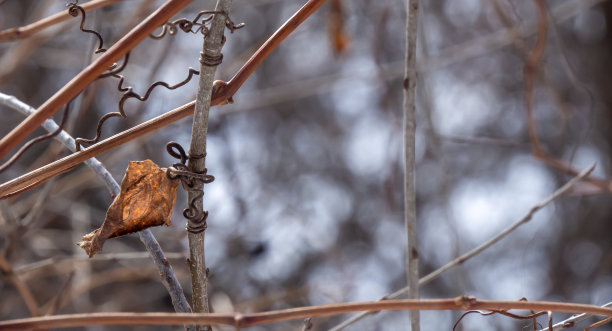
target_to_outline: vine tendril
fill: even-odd
[[[166,170],[166,175],[169,179],[174,180],[179,179],[183,187],[186,191],[195,193],[190,200],[187,208],[183,210],[183,215],[188,221],[187,226],[187,230],[192,233],[199,233],[205,230],[207,226],[206,221],[208,215],[208,211],[199,209],[196,202],[203,197],[203,190],[196,187],[196,183],[208,184],[214,181],[214,176],[207,174],[207,170],[205,167],[202,173],[193,172],[186,166],[187,160],[194,159],[204,158],[206,155],[191,155],[186,153],[181,145],[176,142],[169,142],[166,146],[167,151],[171,156],[180,160],[180,162],[175,163]]]
[[[167,34],[171,35],[175,35],[179,29],[186,33],[190,33],[197,34],[198,32],[206,36],[209,30],[205,24],[211,21],[215,14],[220,14],[226,17],[225,24],[232,34],[236,30],[245,26],[245,24],[241,23],[236,26],[225,11],[208,11],[200,11],[192,21],[185,18],[182,18],[167,22],[162,25],[160,33],[156,35],[153,33],[149,36],[153,39],[159,40]],[[202,18],[202,16],[209,14],[209,16]]]

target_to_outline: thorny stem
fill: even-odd
[[[416,58],[417,32],[419,5],[419,0],[407,0],[406,37],[404,87],[403,114],[404,154],[404,219],[406,234],[406,274],[409,291],[408,295],[410,299],[419,299],[419,273],[418,269],[419,259],[417,240],[416,196],[415,187],[415,140],[416,122],[415,118],[416,102],[416,85],[417,77]],[[419,310],[413,310],[409,312],[412,331],[419,331]]]
[[[92,82],[111,65],[122,57],[183,7],[188,4],[191,0],[169,0],[122,38],[57,92],[37,109],[35,113],[31,115],[23,121],[4,137],[0,141],[0,159],[4,156],[38,127],[46,119],[50,117],[64,105],[75,97],[88,85]]]
[[[371,302],[356,302],[294,308],[281,310],[246,314],[237,313],[231,314],[212,313],[208,314],[160,313],[100,313],[61,315],[0,321],[0,330],[53,328],[92,325],[172,325],[190,323],[207,323],[213,325],[227,325],[239,328],[305,318],[312,316],[326,316],[358,311],[373,310],[471,310],[524,310],[547,311],[569,313],[585,312],[592,315],[607,316],[612,316],[612,308],[583,304],[542,301],[510,301],[480,300],[473,297],[460,296],[455,298],[422,300],[395,300]]]
[[[176,312],[191,312],[191,308],[186,299],[182,288],[175,275],[172,267],[169,263],[162,249],[151,231],[147,230],[139,232],[139,237],[159,271],[162,283],[169,293]],[[120,187],[102,163],[95,158],[91,158],[85,161],[86,165],[105,183],[113,197],[119,195]],[[0,93],[0,104],[4,104],[25,114],[31,114],[36,110],[14,97]],[[67,148],[73,152],[75,151],[75,140],[63,130],[54,138],[59,141]],[[49,133],[57,130],[58,126],[53,120],[47,119],[42,125]]]
[[[201,174],[205,172],[206,141],[208,128],[208,121],[213,89],[213,82],[218,63],[214,64],[207,62],[206,58],[218,58],[222,56],[221,50],[224,43],[224,33],[227,16],[231,9],[232,0],[217,0],[215,11],[225,13],[214,15],[209,32],[204,38],[202,51],[200,55],[200,74],[194,114],[188,164],[190,171]],[[189,219],[187,226],[190,256],[189,263],[192,285],[192,302],[194,312],[210,312],[207,293],[207,282],[208,278],[204,252],[204,230],[196,231],[191,230],[194,220]],[[195,181],[193,190],[188,190],[188,204],[193,206],[192,202],[195,198],[195,205],[204,218],[200,222],[206,222],[205,214],[203,214],[203,182]],[[197,325],[196,330],[210,330],[210,326]],[[202,157],[193,157],[197,155]]]

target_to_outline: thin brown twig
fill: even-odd
[[[612,322],[612,317],[609,317],[594,323],[588,326],[584,331],[588,331],[592,329],[606,324]]]
[[[490,239],[466,253],[454,259],[446,264],[423,277],[419,281],[419,286],[422,286],[439,276],[450,269],[465,262],[501,240],[512,232],[517,228],[530,220],[535,213],[565,193],[577,183],[585,178],[594,169],[595,165],[591,165],[554,192],[544,200],[532,207],[526,215]],[[350,325],[375,312],[364,312],[348,319],[330,330],[335,331],[341,330]],[[405,287],[380,299],[380,301],[398,298],[408,292],[409,287]]]
[[[416,300],[392,300],[384,301],[344,303],[304,307],[281,310],[247,314],[238,313],[230,314],[212,313],[208,314],[200,313],[195,314],[175,313],[101,313],[60,315],[34,318],[0,321],[0,328],[7,330],[30,328],[31,329],[69,327],[91,325],[172,325],[195,323],[204,323],[212,325],[226,325],[238,327],[246,327],[315,316],[323,316],[360,311],[379,310],[467,310],[473,309],[484,310],[529,310],[571,313],[582,312],[601,316],[612,317],[612,308],[605,308],[593,305],[542,301],[511,301],[479,300],[472,297],[461,296],[456,298],[444,299]]]
[[[51,116],[62,106],[75,97],[88,85],[96,79],[102,73],[115,62],[117,61],[144,39],[148,37],[151,32],[164,23],[173,15],[190,2],[190,0],[169,0],[159,8],[106,51],[96,60],[83,70],[37,109],[35,113],[27,118],[0,140],[0,158],[3,157],[41,124],[46,119]]]
[[[12,41],[14,40],[27,38],[36,33],[49,27],[72,18],[65,10],[61,12],[25,26],[21,27],[11,28],[0,31],[0,42]],[[117,2],[122,0],[94,0],[86,3],[81,6],[85,11],[97,9]]]
[[[97,143],[84,150],[73,154],[7,182],[0,185],[0,200],[5,198],[22,193],[38,185],[59,174],[66,172],[82,162],[116,147],[174,122],[192,114],[194,109],[195,101],[189,103]],[[211,106],[222,104],[228,101],[261,62],[271,53],[273,49],[322,4],[326,0],[310,0],[301,8],[262,45],[258,50],[244,65],[239,71],[225,86],[214,91],[211,102]]]

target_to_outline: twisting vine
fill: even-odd
[[[534,327],[533,330],[537,330],[538,325],[535,318],[547,314],[548,316],[548,330],[553,330],[552,317],[551,311],[542,311],[534,313],[527,315],[519,315],[511,313],[505,310],[495,310],[489,311],[473,310],[469,310],[462,314],[458,320],[454,323],[452,330],[455,331],[457,327],[463,318],[472,313],[477,313],[483,316],[489,316],[495,314],[499,314],[516,319],[523,320],[533,320]]]
[[[241,28],[246,24],[242,23],[235,25],[228,14],[222,11],[210,11],[200,11],[194,19],[190,20],[183,18],[167,22],[162,27],[162,29],[158,35],[152,34],[149,36],[153,39],[159,40],[167,34],[171,35],[175,35],[179,29],[186,33],[192,33],[196,34],[199,32],[206,36],[209,30],[205,24],[211,21],[214,14],[223,14],[226,18],[225,24],[232,34],[237,29]],[[209,16],[202,18],[202,16],[208,14]],[[192,29],[198,27],[194,30]]]
[[[96,135],[94,138],[90,139],[79,138],[75,139],[76,146],[76,150],[80,151],[82,146],[86,144],[89,145],[97,143],[101,137],[102,127],[105,121],[111,118],[116,117],[127,118],[127,114],[125,113],[124,104],[128,99],[133,98],[143,101],[147,100],[155,87],[162,86],[169,90],[174,90],[188,83],[194,75],[198,75],[200,72],[192,68],[189,68],[188,76],[182,81],[174,85],[170,85],[163,81],[158,81],[149,86],[149,87],[143,96],[133,91],[131,86],[125,87],[123,85],[125,78],[124,76],[117,74],[111,74],[111,76],[119,79],[117,90],[123,93],[118,105],[118,111],[108,113],[101,117],[97,124]]]
[[[202,159],[207,155],[187,155],[182,146],[175,142],[169,142],[166,146],[167,151],[171,156],[180,160],[180,162],[175,163],[166,170],[166,176],[172,180],[180,179],[184,190],[196,193],[190,200],[187,208],[183,212],[183,216],[188,219],[187,230],[192,233],[198,233],[204,231],[207,227],[206,220],[209,212],[205,210],[201,211],[198,209],[197,200],[203,197],[203,190],[197,188],[195,184],[199,182],[206,184],[213,182],[215,178],[211,175],[208,175],[206,167],[201,173],[192,172],[187,165],[187,160]]]
[[[543,311],[535,312],[532,310],[530,310],[531,314],[527,315],[519,315],[511,313],[506,310],[492,310],[488,311],[474,310],[468,310],[460,316],[453,326],[452,330],[455,331],[457,327],[463,318],[470,314],[474,313],[478,313],[482,316],[489,316],[495,314],[499,314],[516,319],[521,320],[532,320],[532,326],[534,331],[537,331],[539,327],[541,327],[537,321],[537,317],[547,314],[548,316],[548,330],[553,331],[552,316],[552,311]],[[520,302],[528,302],[527,298],[523,297],[518,300]]]
[[[67,4],[69,16],[78,17],[79,13],[81,14],[81,22],[79,28],[82,32],[93,34],[97,38],[98,42],[98,47],[94,50],[93,54],[98,54],[106,52],[107,49],[103,48],[104,41],[100,33],[94,30],[84,28],[86,17],[86,13],[83,7],[79,6],[78,1],[72,2]],[[127,63],[129,56],[129,51],[125,56],[122,65],[120,66],[116,63],[109,67],[107,72],[100,75],[98,79],[107,77],[118,73],[122,71],[125,67]]]
[[[94,53],[95,54],[103,53],[107,50],[103,48],[103,39],[101,35],[97,31],[84,28],[86,17],[86,12],[82,7],[78,5],[78,0],[67,4],[69,16],[70,15],[74,17],[78,17],[79,13],[81,14],[81,22],[79,28],[82,32],[88,33],[92,34],[96,36],[98,40],[98,46]]]
[[[123,94],[118,105],[118,111],[108,113],[102,116],[97,124],[95,137],[90,139],[80,138],[75,138],[76,151],[80,151],[85,145],[91,145],[97,143],[101,137],[103,124],[109,119],[115,117],[127,118],[124,107],[125,102],[130,98],[134,98],[144,102],[148,99],[155,87],[162,86],[169,90],[173,90],[185,85],[191,80],[194,75],[199,75],[200,72],[190,67],[188,70],[188,76],[182,81],[176,84],[171,85],[163,81],[158,81],[150,85],[143,96],[135,92],[132,86],[124,87],[125,77],[119,74],[127,65],[129,58],[129,51],[125,57],[121,65],[114,64],[104,73],[97,78],[99,79],[111,76],[115,78],[119,79],[117,90]],[[172,36],[178,31],[177,26],[184,32],[201,33],[206,36],[209,31],[205,24],[211,21],[214,14],[222,14],[226,17],[225,24],[232,33],[236,30],[244,27],[244,22],[237,25],[229,18],[228,13],[217,11],[202,11],[192,20],[182,18],[163,24],[161,33],[158,35],[151,34],[152,39],[161,39],[167,32]],[[69,3],[69,14],[77,18],[80,12],[82,16],[80,26],[81,31],[94,34],[98,39],[98,47],[94,52],[95,54],[107,51],[103,47],[103,37],[96,31],[84,28],[86,16],[84,9],[77,4],[78,2]],[[210,60],[220,62],[221,59],[214,59]],[[202,18],[205,14],[210,14],[209,16]]]

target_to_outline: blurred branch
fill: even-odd
[[[65,298],[67,296],[68,290],[71,286],[75,273],[73,270],[68,276],[60,288],[58,292],[51,300],[48,305],[49,307],[44,315],[50,316],[48,315],[54,315],[60,309]]]
[[[527,214],[519,220],[501,232],[472,250],[454,259],[443,266],[423,277],[419,281],[419,286],[422,286],[439,276],[450,269],[465,262],[493,245],[511,233],[517,228],[530,220],[535,213],[565,193],[577,183],[590,174],[593,170],[595,166],[594,164],[589,167],[570,180],[564,185],[558,189],[545,199],[531,208]],[[362,313],[351,318],[331,329],[331,331],[339,331],[369,315],[376,313],[375,311],[371,311]],[[405,287],[380,299],[383,300],[395,299],[409,292],[409,287]]]
[[[19,274],[32,272],[38,269],[50,266],[58,267],[64,264],[72,264],[80,262],[92,263],[104,261],[127,260],[146,259],[150,257],[149,252],[129,252],[125,253],[113,253],[103,254],[105,253],[96,254],[94,258],[90,258],[85,256],[54,257],[28,264],[15,267],[14,272]],[[177,259],[184,260],[186,256],[182,253],[170,252],[172,253],[165,253],[166,259]]]
[[[415,140],[416,126],[415,112],[416,108],[416,85],[417,79],[416,54],[419,4],[418,0],[407,0],[406,7],[407,13],[405,39],[405,65],[403,85],[404,90],[403,97],[403,114],[404,168],[404,222],[406,234],[406,243],[405,262],[408,297],[412,299],[419,299],[419,257],[417,241],[416,185],[415,180],[415,158],[416,144]],[[420,331],[419,310],[413,310],[409,313],[412,331]]]
[[[25,282],[20,279],[19,276],[14,273],[12,267],[3,254],[0,254],[0,269],[2,273],[8,276],[11,280],[24,301],[32,316],[40,316],[40,313],[38,305],[34,296]]]
[[[57,175],[67,171],[84,161],[155,130],[170,124],[193,113],[195,101],[191,102],[97,143],[80,152],[74,153],[59,160],[0,185],[0,199],[24,192],[40,184]],[[211,106],[222,104],[227,102],[255,69],[271,52],[289,34],[322,4],[325,0],[310,0],[269,38],[226,85],[215,90],[212,96]]]
[[[212,325],[227,325],[239,328],[317,316],[333,315],[351,312],[370,310],[468,310],[476,309],[485,310],[529,310],[571,313],[582,312],[602,316],[612,316],[612,308],[584,304],[541,301],[511,301],[479,300],[472,297],[460,296],[455,298],[445,299],[417,300],[395,300],[368,302],[345,303],[314,306],[247,314],[195,313],[191,314],[179,313],[97,313],[61,315],[0,321],[0,326],[3,330],[53,328],[92,325],[174,325],[192,323],[204,323]]]
[[[66,10],[25,26],[21,27],[11,28],[0,31],[0,42],[4,42],[27,38],[34,34],[51,26],[73,18]],[[80,6],[86,11],[94,10],[123,0],[92,0]]]
[[[448,134],[438,135],[441,139],[455,143],[475,144],[482,145],[489,145],[499,147],[526,148],[529,148],[529,144],[525,143],[517,142],[509,139],[496,137],[482,136],[463,136]]]
[[[548,18],[555,19],[554,16],[547,13],[546,4],[540,0],[535,0],[538,13],[538,24],[537,28],[538,34],[536,43],[532,50],[529,50],[525,41],[511,20],[506,14],[498,0],[490,0],[497,14],[500,19],[510,32],[514,44],[524,58],[525,96],[524,100],[526,113],[526,119],[531,147],[533,156],[542,161],[550,166],[568,174],[574,176],[579,172],[571,164],[553,156],[546,152],[540,143],[537,132],[536,123],[533,113],[535,78],[536,74],[541,74],[548,87],[558,95],[562,94],[552,87],[552,82],[545,77],[545,71],[538,66],[545,49],[549,25]],[[594,99],[587,87],[579,81],[570,66],[566,54],[562,51],[565,66],[565,70],[571,81],[589,97],[592,108]],[[599,192],[590,191],[590,194],[601,193],[601,191],[610,191],[612,187],[609,181],[587,176],[584,180],[597,188]],[[561,45],[560,40],[557,40],[558,45]]]
[[[164,23],[173,15],[186,5],[191,0],[169,0],[122,38],[63,87],[37,109],[35,113],[31,115],[0,140],[0,158],[2,158],[40,125],[46,119],[53,115],[60,108],[75,97],[88,85],[95,80],[115,62],[122,57],[144,39],[153,31]]]
[[[190,312],[191,310],[184,295],[182,288],[156,239],[148,229],[138,233],[140,239],[144,244],[160,273],[160,277],[162,282],[170,294],[175,310],[181,312]],[[111,192],[113,197],[119,194],[120,187],[105,167],[95,158],[91,158],[85,162],[96,174],[99,178],[103,180]],[[24,113],[30,113],[34,111],[33,108],[13,97],[0,93],[0,103]],[[75,143],[73,138],[64,130],[54,137],[67,147],[71,151],[75,151]],[[43,122],[43,127],[50,132],[57,130],[58,126],[53,120],[49,119]]]
[[[538,18],[538,30],[536,43],[533,48],[529,53],[525,62],[524,68],[525,90],[525,102],[527,121],[527,125],[529,133],[529,139],[535,155],[539,155],[544,152],[538,138],[535,120],[533,116],[533,99],[535,74],[545,49],[547,37],[548,24],[545,3],[541,0],[533,0],[537,8]]]
[[[519,35],[524,38],[530,36],[538,31],[538,20],[532,20],[527,22],[519,23],[516,27],[510,28],[504,28],[489,34],[463,43],[448,47],[442,50],[438,54],[433,54],[428,58],[418,62],[419,71],[431,71],[489,53],[513,43],[513,31],[515,28]],[[553,19],[558,23],[562,22],[579,14],[589,8],[593,7],[607,0],[572,0],[559,5],[552,9],[550,14]]]

